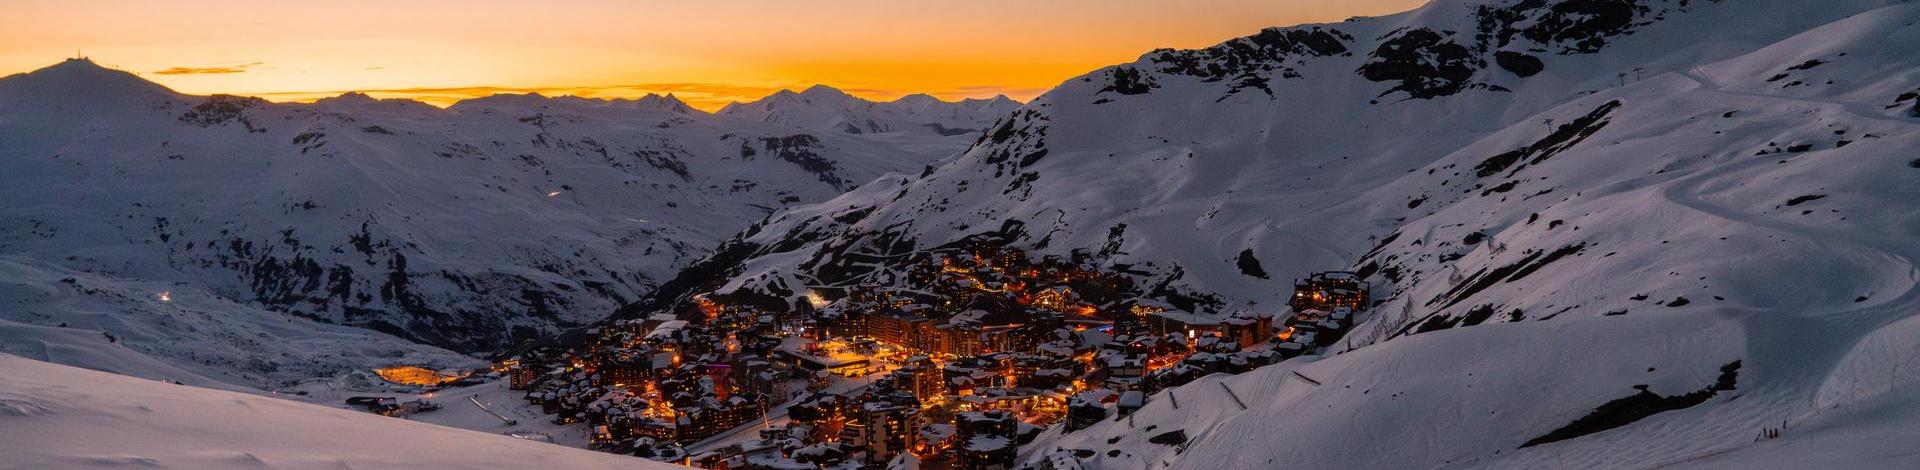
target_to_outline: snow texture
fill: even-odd
[[[0,353],[0,399],[0,427],[8,430],[6,439],[0,439],[0,468],[98,468],[249,469],[370,468],[467,469],[582,468],[665,469],[682,467],[500,435],[470,431],[259,396],[164,383],[52,364]]]

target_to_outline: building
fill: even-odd
[[[539,376],[536,372],[536,367],[524,364],[515,364],[508,369],[507,374],[509,378],[509,389],[514,390],[527,390],[536,380]]]
[[[958,433],[958,443],[953,451],[955,463],[961,468],[980,470],[1006,470],[1014,468],[1017,455],[1018,423],[1011,414],[1003,411],[986,411],[982,412],[964,412],[956,415],[956,426]]]
[[[1356,273],[1342,271],[1313,273],[1308,279],[1296,281],[1295,292],[1289,304],[1296,312],[1312,309],[1329,310],[1336,308],[1346,308],[1352,311],[1364,311],[1368,306],[1370,295],[1367,283],[1361,280]]]
[[[1146,360],[1143,356],[1127,355],[1115,355],[1108,358],[1105,365],[1107,372],[1106,387],[1117,392],[1137,391],[1143,389],[1145,379],[1147,373]]]
[[[911,357],[894,374],[900,377],[901,388],[910,393],[917,399],[924,402],[945,395],[944,376],[941,368],[925,355]]]
[[[1252,345],[1268,341],[1274,337],[1273,314],[1261,312],[1242,311],[1238,312],[1221,322],[1224,336],[1229,340],[1235,342],[1242,348],[1251,347]]]
[[[914,442],[919,416],[919,402],[909,395],[863,403],[842,434],[855,433],[858,444],[866,449],[869,463],[883,464],[903,452],[909,451]]]
[[[1112,396],[1111,392],[1100,391],[1098,392],[1087,392],[1075,395],[1069,399],[1067,416],[1064,427],[1065,431],[1070,432],[1090,427],[1108,418],[1108,410],[1101,401],[1101,398]]]
[[[651,355],[643,351],[624,350],[624,353],[614,354],[601,361],[598,372],[604,385],[635,390],[653,377],[653,361]]]
[[[1127,416],[1137,411],[1145,406],[1145,393],[1135,390],[1122,393],[1116,404],[1116,409],[1119,416]]]

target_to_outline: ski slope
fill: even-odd
[[[601,453],[493,434],[463,430],[246,394],[183,386],[41,362],[0,353],[0,372],[9,378],[0,384],[0,426],[7,430],[7,439],[0,439],[0,468],[36,469],[47,468],[300,469],[336,468],[503,469],[544,468],[684,468],[625,456]]]

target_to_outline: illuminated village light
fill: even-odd
[[[463,378],[462,375],[447,374],[417,366],[395,366],[393,367],[377,368],[373,371],[384,380],[398,384],[418,386],[437,386]]]
[[[164,303],[171,301],[171,296],[170,291],[163,290],[157,294],[157,300]]]

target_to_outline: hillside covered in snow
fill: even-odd
[[[1140,416],[1062,435],[1058,429],[1022,451],[1025,461],[1061,468],[1631,468],[1760,462],[1760,456],[1793,455],[1816,467],[1853,463],[1876,467],[1915,460],[1888,440],[1857,438],[1920,421],[1909,367],[1917,358],[1920,238],[1920,159],[1920,6],[1908,1],[1440,0],[1402,15],[1272,29],[1205,49],[1159,51],[1073,79],[991,125],[963,155],[917,175],[886,177],[830,201],[786,210],[736,236],[624,314],[671,308],[705,292],[803,302],[808,292],[834,297],[850,286],[883,286],[900,278],[912,253],[982,242],[1075,259],[1139,276],[1137,296],[1212,319],[1247,310],[1285,313],[1292,280],[1315,270],[1352,269],[1373,282],[1376,304],[1353,333],[1326,353],[1239,376],[1211,378],[1157,394]],[[1223,383],[1247,397],[1244,409],[1220,398]]]
[[[665,469],[682,467],[500,435],[463,430],[266,397],[171,384],[46,363],[0,353],[0,373],[9,378],[0,383],[0,426],[11,431],[0,442],[0,468],[144,468],[201,469],[416,468],[474,469],[577,468]]]
[[[707,114],[666,95],[623,101],[505,94],[464,101],[447,109],[350,93],[309,104],[270,103],[253,97],[182,95],[128,73],[76,59],[0,80],[0,231],[0,305],[0,322],[8,328],[66,328],[75,334],[5,334],[0,350],[62,362],[64,350],[83,347],[48,338],[94,338],[231,383],[260,387],[393,361],[464,367],[460,353],[481,353],[591,322],[642,296],[727,236],[785,206],[826,200],[889,172],[913,172],[963,149],[973,137],[953,129],[984,128],[999,107],[910,99],[886,104],[901,127],[851,134],[778,120]],[[780,108],[795,113],[839,112],[861,100],[818,86],[811,92],[839,95],[832,108],[813,111],[804,103]],[[916,115],[940,127],[908,125]]]

